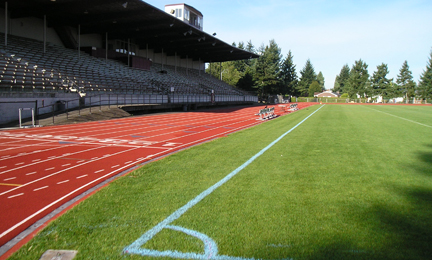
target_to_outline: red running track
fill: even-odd
[[[251,107],[249,108],[216,110],[204,112],[195,112],[155,115],[49,127],[0,131],[0,247],[37,221],[68,201],[109,178],[152,159],[246,128],[262,123],[255,114],[263,107]],[[286,113],[276,106],[275,112],[280,115]],[[299,103],[299,108],[313,105]]]

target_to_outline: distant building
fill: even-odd
[[[314,93],[314,97],[319,97],[317,98],[324,97],[330,97],[335,98],[340,97],[340,95],[336,93],[331,92],[331,90],[326,90],[326,91],[319,93],[321,92],[316,92]]]
[[[203,30],[203,17],[202,13],[193,7],[183,3],[179,4],[173,4],[165,5],[165,12],[166,12],[179,19],[186,23],[187,23],[195,27],[200,30]]]

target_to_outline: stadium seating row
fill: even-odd
[[[42,42],[17,36],[8,35],[8,46],[4,46],[4,34],[0,33],[0,92],[76,92],[83,93],[105,92],[115,94],[144,94],[148,93],[169,94],[173,89],[175,94],[210,94],[213,89],[214,94],[229,95],[249,95],[201,71],[194,69],[189,69],[153,63],[150,70],[145,70],[129,67],[119,61],[96,58],[80,51],[79,56],[77,50],[68,49],[49,43],[44,47]]]

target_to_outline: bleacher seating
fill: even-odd
[[[43,43],[39,41],[16,36],[8,35],[8,47],[4,46],[4,34],[0,33],[0,92],[78,92],[83,94],[105,92],[122,94],[149,93],[166,94],[171,92],[172,86],[176,94],[210,94],[212,89],[215,94],[226,95],[249,95],[201,71],[194,69],[189,69],[164,65],[163,69],[167,73],[161,73],[162,65],[153,63],[150,70],[144,70],[130,67],[118,61],[93,57],[83,52],[78,56],[78,51],[69,49],[49,43],[46,46],[46,52],[44,53]]]

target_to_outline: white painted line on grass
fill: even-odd
[[[36,191],[44,189],[50,187],[48,186],[44,186],[33,190],[34,191]]]
[[[382,111],[376,109],[370,108],[371,109],[375,111],[383,113],[394,117],[408,121],[419,125],[425,126],[431,128],[432,128],[432,126],[421,123],[405,118],[398,116]]]
[[[171,223],[182,216],[185,212],[197,204],[202,200],[209,195],[215,190],[224,184],[259,157],[265,152],[287,135],[299,126],[318,111],[325,105],[323,105],[292,128],[283,134],[267,146],[260,151],[239,167],[212,186],[200,194],[180,208],[173,213],[164,220],[149,230],[134,242],[128,246],[124,248],[123,252],[130,254],[136,254],[140,255],[147,256],[147,251],[141,247]]]
[[[24,193],[19,193],[21,194],[18,194],[7,197],[8,199],[20,196],[24,195]]]
[[[68,182],[69,182],[69,180],[65,180],[65,181],[58,182],[57,184],[62,184]]]

